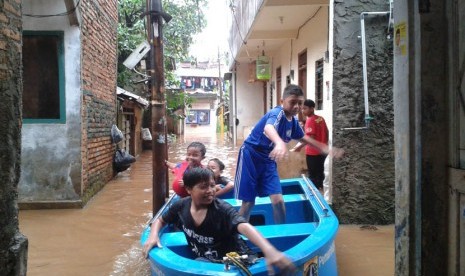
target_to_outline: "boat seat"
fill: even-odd
[[[255,226],[256,228],[265,238],[270,239],[282,237],[307,236],[313,233],[319,224],[315,222],[309,222],[307,223],[278,224],[272,225],[265,225]],[[172,247],[188,245],[183,232],[172,232],[163,234],[161,240],[163,246]],[[246,236],[244,239],[247,240]]]
[[[304,194],[286,194],[288,195],[283,195],[284,202],[287,204],[292,202],[296,202],[306,200],[306,198]],[[270,198],[268,197],[257,197],[255,201],[255,206],[262,205],[271,204]],[[241,206],[241,202],[240,200],[232,199],[225,199],[225,201],[235,207],[239,207]]]
[[[265,238],[270,239],[280,237],[305,236],[312,234],[316,229],[319,223],[313,222],[308,222],[306,223],[299,223],[285,224],[263,225],[255,226],[256,228]]]

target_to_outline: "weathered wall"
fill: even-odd
[[[263,82],[248,83],[249,71],[249,67],[248,63],[241,63],[236,66],[236,73],[237,81],[235,94],[236,92],[236,112],[239,123],[237,126],[237,138],[240,145],[245,138],[244,135],[249,135],[244,133],[244,129],[250,128],[252,126],[259,120],[264,113],[263,108]]]
[[[81,43],[82,47],[81,56],[81,79],[83,103],[81,113],[82,127],[81,125],[82,139],[81,153],[82,157],[82,169],[83,193],[82,198],[84,202],[101,189],[113,176],[112,162],[115,149],[111,143],[110,134],[111,127],[116,121],[116,100],[117,30],[117,1],[104,0],[102,1],[80,1],[80,12],[82,16],[81,27]]]
[[[366,16],[365,20],[366,32],[369,102],[369,111],[373,118],[367,130],[342,130],[345,128],[365,126],[365,119],[361,41],[357,36],[361,36],[360,17],[361,12],[389,11],[388,1],[382,0],[359,1],[349,0],[334,2],[334,12],[333,115],[333,145],[345,148],[346,154],[342,160],[334,161],[333,168],[333,205],[341,223],[374,224],[388,224],[394,222],[394,143],[393,139],[392,50],[392,40],[387,38],[388,16]]]
[[[23,16],[23,29],[31,31],[64,31],[64,59],[66,122],[62,124],[56,123],[43,124],[25,123],[22,127],[21,179],[18,186],[20,203],[52,201],[72,201],[79,200],[81,193],[81,158],[80,154],[81,140],[81,129],[80,108],[81,104],[80,87],[80,34],[79,27],[70,25],[67,16],[61,16],[38,18]],[[66,9],[64,1],[26,0],[23,3],[23,13],[28,14],[54,14],[62,12]]]
[[[64,31],[66,120],[65,124],[28,124],[23,126],[23,138],[22,168],[23,172],[20,183],[21,202],[74,202],[82,200],[84,203],[113,177],[112,161],[114,148],[110,140],[110,130],[116,119],[116,47],[117,5],[116,1],[80,1],[78,6],[80,26],[71,26],[67,16],[59,16],[40,18],[24,17],[24,30],[57,30]],[[65,2],[61,1],[27,0],[24,4],[24,12],[30,14],[56,14],[66,10]]]
[[[0,147],[0,190],[0,270],[2,275],[26,275],[27,265],[27,253],[28,241],[19,231],[18,224],[17,187],[20,174],[21,124],[21,98],[22,90],[21,65],[21,36],[22,26],[20,1],[10,0],[0,1],[0,95],[1,99],[0,104],[0,135],[1,139]]]

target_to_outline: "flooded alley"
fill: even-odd
[[[64,210],[24,210],[19,213],[20,231],[29,238],[28,276],[45,275],[149,275],[148,263],[141,257],[140,234],[146,223],[151,218],[152,198],[152,160],[150,151],[143,151],[131,168],[119,174],[82,209]],[[376,226],[377,230],[361,228],[355,225],[341,225],[336,240],[336,250],[339,274],[344,276],[359,275],[394,275],[394,226]],[[225,175],[234,176],[238,148],[220,137],[195,137],[196,141],[202,142],[208,147],[205,161],[213,157],[221,159],[226,165]],[[189,138],[180,138],[169,146],[169,161],[178,162],[183,159],[188,144],[194,140]]]

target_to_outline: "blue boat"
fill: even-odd
[[[250,223],[279,250],[288,256],[298,269],[296,275],[331,276],[337,275],[336,251],[334,242],[339,225],[339,221],[320,193],[306,176],[302,174],[302,178],[283,179],[281,181],[286,209],[286,224],[274,224],[272,207],[268,197],[256,198],[256,202],[251,214]],[[236,265],[226,259],[224,264],[196,261],[194,255],[189,248],[183,233],[178,231],[167,225],[160,232],[160,238],[163,248],[154,247],[149,253],[149,260],[152,275],[267,275],[266,263],[264,257],[244,270],[240,265]],[[231,194],[222,198],[238,209],[241,205],[240,201],[235,199]],[[158,216],[176,200],[178,196],[172,196],[154,218]],[[149,235],[150,229],[148,225],[141,236],[141,244],[144,244]],[[260,253],[259,248],[246,240],[254,251]]]

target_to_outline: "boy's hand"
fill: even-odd
[[[275,267],[279,268],[279,275],[294,275],[296,271],[296,268],[294,264],[281,252],[276,252],[270,256],[266,256],[268,275],[276,275],[276,273],[273,267]]]
[[[170,169],[174,169],[176,164],[168,161],[169,160],[165,160],[165,165]]]
[[[281,141],[282,142],[277,143],[274,148],[269,155],[269,157],[273,160],[278,161],[276,162],[284,160],[288,158],[288,151],[285,143]]]
[[[345,151],[341,148],[334,147],[330,149],[329,154],[332,157],[338,159],[342,158],[343,154],[344,156]]]
[[[149,238],[145,243],[143,246],[143,254],[146,259],[148,256],[149,251],[156,245],[158,248],[162,248],[162,246],[159,239],[158,235],[152,239],[149,236]]]

